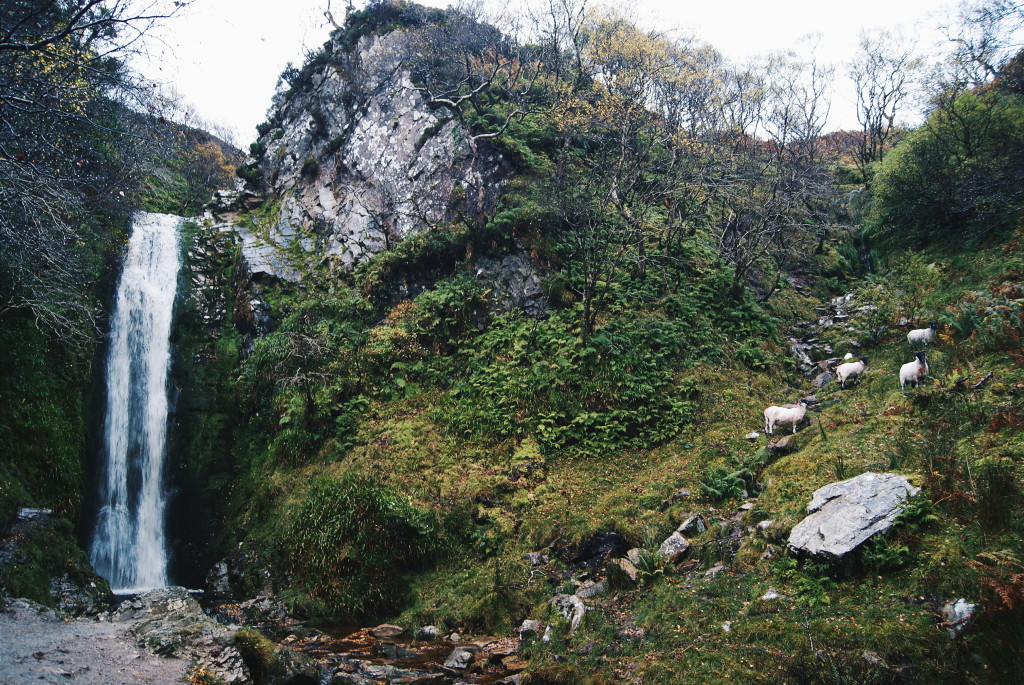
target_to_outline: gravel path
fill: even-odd
[[[61,620],[46,612],[42,613],[16,599],[4,610],[0,610],[0,682],[9,685],[28,682],[103,685],[133,685],[139,683],[180,683],[189,665],[186,661],[174,658],[162,658],[139,649],[125,633],[134,623],[129,620],[113,623],[93,619]]]

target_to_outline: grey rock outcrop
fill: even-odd
[[[504,178],[505,163],[494,151],[470,149],[466,132],[447,107],[433,105],[417,90],[401,61],[413,47],[405,31],[398,30],[382,35],[365,35],[351,48],[338,33],[326,46],[321,63],[303,82],[276,97],[269,119],[255,147],[264,193],[281,199],[281,220],[266,243],[271,249],[278,238],[289,238],[283,228],[287,226],[317,243],[317,252],[346,270],[385,248],[445,218],[453,203],[462,202],[470,214],[494,201]],[[528,275],[522,286],[528,289],[536,286]]]
[[[905,478],[892,473],[882,474],[868,472],[848,480],[830,484],[815,491],[807,508],[808,516],[795,526],[790,533],[788,547],[792,554],[812,557],[831,562],[839,561],[874,535],[887,531],[902,511],[908,499],[920,491]]]
[[[111,621],[134,620],[129,632],[141,645],[163,656],[173,656],[193,661],[210,670],[230,685],[248,683],[252,680],[240,652],[232,645],[232,632],[205,615],[200,606],[183,587],[167,587],[150,591],[133,600],[123,602],[111,615]]]

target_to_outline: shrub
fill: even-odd
[[[281,670],[280,665],[274,652],[274,643],[255,629],[244,627],[238,630],[234,636],[234,641],[245,662],[256,685],[262,685],[269,682],[271,677]]]
[[[355,619],[373,617],[398,608],[404,600],[406,573],[421,569],[433,560],[439,547],[436,522],[430,513],[415,506],[405,497],[366,476],[347,475],[341,479],[323,477],[314,482],[287,531],[285,544],[291,560],[291,570],[296,584],[314,599],[322,603],[334,614]]]

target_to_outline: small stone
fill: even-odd
[[[465,649],[459,648],[452,651],[443,664],[444,668],[457,671],[463,671],[467,669],[472,665],[474,658],[473,653]]]
[[[756,501],[749,501],[739,506],[739,511],[750,511],[756,507]]]
[[[950,639],[954,639],[962,634],[969,628],[972,621],[977,612],[978,608],[977,604],[968,603],[966,599],[961,598],[953,602],[947,602],[942,609],[942,615],[949,627],[947,629]]]
[[[541,552],[531,552],[523,555],[523,559],[528,562],[531,566],[535,567],[549,563],[550,559],[548,555]]]
[[[785,595],[782,595],[775,590],[775,588],[769,588],[766,592],[761,598],[762,601],[769,601],[781,599],[785,599]]]
[[[693,536],[701,534],[707,530],[707,522],[700,513],[691,515],[683,521],[677,529],[677,532],[684,536],[689,535]]]
[[[704,578],[710,578],[727,569],[727,568],[719,562],[704,573]]]
[[[825,371],[817,376],[812,382],[812,385],[816,388],[822,388],[835,380],[835,376],[831,372]]]
[[[626,554],[626,559],[628,560],[635,566],[639,565],[641,556],[643,550],[639,548],[633,548],[628,550]]]
[[[561,594],[555,596],[551,601],[552,606],[561,613],[564,618],[570,621],[569,635],[573,635],[579,626],[586,611],[586,607],[580,598],[574,595],[569,595]]]
[[[661,555],[668,558],[671,562],[675,563],[681,560],[685,555],[690,546],[689,541],[678,532],[674,532],[659,546],[659,551]]]
[[[608,590],[608,583],[606,579],[596,582],[589,580],[583,582],[576,592],[576,596],[582,599],[587,599],[602,595],[607,594]]]
[[[549,643],[551,639],[551,635],[552,633],[550,625],[545,628],[544,634],[541,639],[544,644]]]
[[[433,641],[437,640],[440,634],[440,630],[437,626],[427,625],[428,626],[423,626],[417,631],[416,636],[417,639],[425,641]]]
[[[454,632],[447,637],[450,642],[457,643],[462,641],[461,634]]]
[[[625,585],[630,587],[638,582],[639,576],[639,572],[635,565],[628,559],[620,558],[609,561],[608,573],[609,581],[615,576],[614,582],[621,586]]]
[[[862,655],[862,658],[870,665],[877,668],[888,668],[888,666],[884,660],[875,652],[865,650]]]
[[[523,639],[530,637],[534,637],[541,632],[543,625],[542,621],[528,619],[523,621],[518,631],[520,638]]]
[[[731,629],[732,621],[726,621],[722,623],[721,627],[724,632],[729,633],[731,632]]]
[[[371,635],[377,638],[394,638],[404,633],[404,628],[391,624],[381,624],[369,630]]]
[[[745,439],[749,441],[757,441],[760,437],[760,433],[755,431],[749,433],[745,435]]]

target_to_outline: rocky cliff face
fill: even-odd
[[[382,36],[365,35],[350,50],[339,33],[293,81],[290,91],[279,94],[254,150],[256,172],[249,175],[250,184],[269,197],[281,199],[279,220],[269,239],[285,249],[294,244],[288,232],[299,227],[304,234],[315,236],[319,259],[335,261],[348,271],[360,261],[445,218],[455,204],[465,202],[465,211],[471,214],[494,202],[506,173],[506,165],[498,154],[487,150],[474,155],[466,143],[466,132],[446,108],[429,106],[400,64],[412,48],[405,32],[397,30]]]

